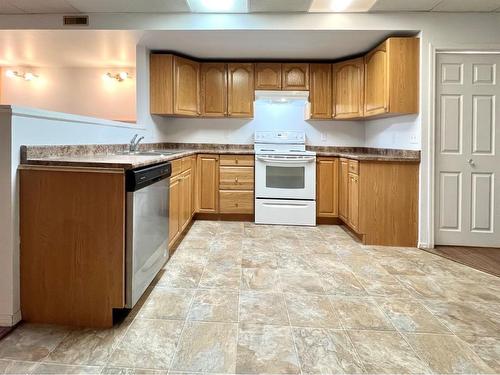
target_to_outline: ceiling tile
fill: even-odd
[[[373,5],[370,10],[370,12],[389,12],[412,11],[429,11],[437,5],[441,0],[377,0]]]
[[[307,12],[312,4],[312,0],[249,0],[249,12]]]
[[[375,0],[313,0],[312,4],[309,11],[312,12],[352,12],[365,12],[369,10],[372,6]]]
[[[181,12],[189,12],[190,10],[186,0],[66,0],[70,3],[78,10],[85,13],[158,13]]]
[[[433,8],[432,11],[445,12],[488,12],[493,11],[500,7],[500,0],[470,0],[466,1],[462,0],[443,0]]]
[[[22,10],[26,13],[73,13],[77,11],[67,0],[42,0],[44,1],[36,0],[7,0],[10,4]]]

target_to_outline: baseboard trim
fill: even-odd
[[[254,214],[231,214],[209,213],[196,213],[194,219],[197,220],[203,220],[226,221],[247,221],[254,222]]]
[[[19,323],[21,320],[21,312],[19,309],[17,312],[12,315],[6,314],[0,314],[0,326],[8,327],[12,327]]]
[[[317,217],[316,220],[316,224],[323,225],[340,225],[344,222],[338,217]]]

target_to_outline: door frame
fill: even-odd
[[[428,175],[426,188],[428,192],[427,211],[427,221],[428,243],[424,245],[419,243],[419,247],[433,249],[435,246],[435,218],[437,208],[435,204],[436,186],[436,180],[435,175],[437,168],[436,145],[436,133],[437,129],[436,122],[436,112],[437,70],[437,60],[440,54],[485,54],[500,55],[500,44],[460,44],[444,46],[440,46],[429,43],[429,78],[428,103],[429,109],[428,118],[429,128],[427,140],[428,155],[427,164]]]

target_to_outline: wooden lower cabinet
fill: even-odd
[[[197,211],[201,213],[218,213],[218,208],[219,170],[219,155],[209,154],[200,154],[197,158]]]
[[[317,217],[338,217],[338,174],[339,170],[338,165],[338,158],[318,157],[317,160],[316,190],[317,198]]]
[[[180,222],[179,218],[180,210],[180,176],[176,176],[170,178],[169,204],[169,248],[171,248],[176,240],[180,231]]]
[[[351,229],[360,235],[364,244],[371,245],[404,246],[416,246],[418,230],[418,200],[419,162],[363,161],[351,160],[341,158],[339,172],[339,216]]]

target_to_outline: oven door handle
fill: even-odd
[[[307,163],[312,162],[316,160],[315,156],[306,157],[302,157],[300,156],[296,158],[279,158],[260,156],[256,156],[257,160],[274,163],[287,164]]]

